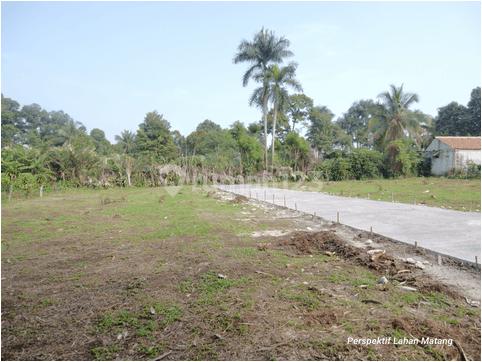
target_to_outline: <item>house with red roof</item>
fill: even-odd
[[[454,168],[458,170],[464,170],[467,165],[467,161],[470,160],[479,165],[481,164],[481,137],[436,137],[426,149],[426,153],[431,159],[431,172],[436,175],[442,175]]]

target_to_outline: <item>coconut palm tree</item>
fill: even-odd
[[[131,153],[135,146],[136,141],[135,134],[134,132],[126,130],[125,130],[121,132],[121,136],[117,135],[116,134],[115,139],[119,145],[120,144],[123,148],[125,153]]]
[[[419,101],[419,96],[414,93],[403,92],[403,84],[398,89],[395,85],[390,85],[390,91],[383,92],[376,96],[382,100],[368,109],[368,113],[373,115],[368,126],[368,133],[374,141],[379,140],[381,147],[389,149],[391,166],[395,168],[396,149],[390,146],[390,143],[407,136],[416,141],[420,146],[421,140],[420,136],[424,131],[420,123],[426,121],[424,115],[420,112],[414,112],[408,109],[410,106]]]
[[[58,136],[54,143],[62,145],[67,142],[67,144],[72,144],[76,137],[81,134],[86,132],[86,127],[82,123],[78,121],[70,120],[65,126],[58,131]]]
[[[238,51],[233,59],[234,65],[244,61],[252,64],[248,69],[243,76],[243,86],[247,86],[249,79],[254,78],[263,82],[263,89],[262,93],[263,103],[264,130],[265,142],[265,166],[267,169],[267,81],[264,77],[270,64],[278,64],[283,62],[283,59],[294,55],[288,48],[291,42],[283,37],[279,38],[275,36],[273,31],[264,30],[264,26],[260,31],[255,34],[252,42],[243,39],[238,47]]]

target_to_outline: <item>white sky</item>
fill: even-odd
[[[247,125],[261,119],[261,110],[248,106],[248,98],[257,84],[251,82],[243,89],[241,78],[249,65],[231,63],[241,39],[250,40],[263,26],[290,40],[294,57],[287,59],[299,62],[297,75],[306,95],[314,99],[315,105],[327,105],[339,118],[356,100],[373,99],[392,84],[399,86],[404,82],[404,90],[417,93],[421,99],[415,108],[433,116],[437,116],[437,108],[454,101],[467,105],[472,89],[481,85],[481,5],[480,1],[464,2],[171,2],[1,2],[1,93],[23,105],[36,103],[48,111],[62,110],[85,125],[89,132],[94,128],[102,128],[110,142],[124,129],[136,131],[147,113],[156,110],[186,137],[207,118],[226,128],[238,119]]]

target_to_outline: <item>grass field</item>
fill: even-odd
[[[367,266],[368,255],[344,244],[333,226],[314,234],[292,232],[310,225],[295,215],[279,215],[277,210],[262,207],[253,203],[232,203],[205,188],[134,188],[96,191],[82,190],[48,193],[45,198],[18,199],[2,203],[2,360],[147,360],[162,356],[162,360],[368,360],[426,360],[461,359],[463,353],[476,360],[480,359],[480,307],[473,308],[456,292],[388,256],[378,269]],[[426,337],[455,340],[460,344],[377,344],[367,345],[348,343],[348,338],[389,338],[398,340]],[[251,232],[282,230],[292,233],[279,237],[251,237]],[[390,281],[383,290],[378,282],[385,275]],[[415,292],[401,291],[400,284],[417,288]],[[337,253],[331,256],[325,255],[327,250]],[[398,274],[401,269],[409,269],[408,273]],[[342,185],[330,182],[329,187]]]
[[[454,210],[465,211],[480,212],[481,208],[481,180],[462,180],[439,178],[407,178],[403,179],[387,180],[347,181],[313,182],[297,183],[291,182],[287,184],[290,189],[325,192],[334,195],[346,197],[370,198],[372,200],[378,200],[387,202],[391,202],[393,192],[393,202],[410,203],[424,204],[430,207],[441,207]],[[282,188],[282,184],[274,183],[274,187]]]

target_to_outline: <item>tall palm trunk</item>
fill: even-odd
[[[278,102],[276,99],[274,106],[274,111],[273,124],[273,128],[272,135],[273,133],[272,140],[272,166],[274,166],[274,162],[275,144],[275,138],[276,124],[277,114]]]
[[[264,83],[263,88],[264,101],[263,103],[264,121],[264,125],[265,153],[265,170],[269,169],[268,168],[268,164],[267,137],[267,102],[268,98],[266,92],[266,86]]]

